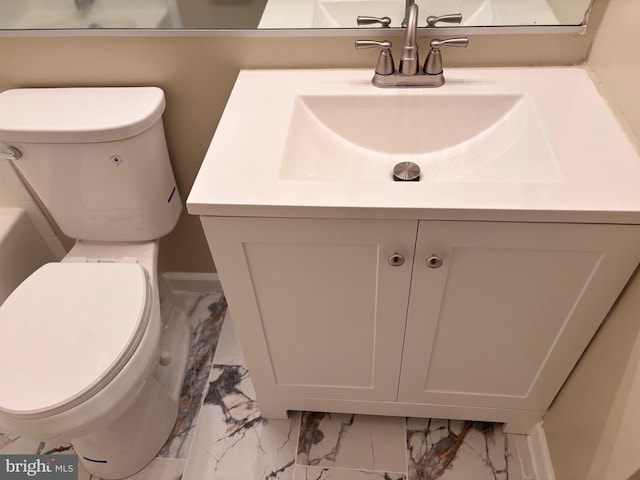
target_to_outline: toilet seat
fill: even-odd
[[[99,392],[122,370],[138,347],[149,322],[151,307],[151,288],[145,269],[136,263],[50,263],[37,270],[14,291],[0,308],[0,411],[14,417],[38,419],[54,415],[79,405]]]

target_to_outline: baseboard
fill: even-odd
[[[536,480],[555,480],[551,459],[542,422],[538,422],[532,429],[528,436],[528,441],[530,452],[531,452],[532,462]]]
[[[180,272],[166,272],[162,274],[164,278],[169,284],[173,292],[201,292],[203,293],[217,291],[221,291],[222,287],[217,273],[202,273]]]

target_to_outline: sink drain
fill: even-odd
[[[406,162],[401,162],[395,165],[393,169],[393,177],[394,181],[419,181],[420,173],[420,167],[416,164],[412,162],[404,161]]]

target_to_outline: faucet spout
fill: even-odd
[[[404,17],[401,23],[401,28],[406,28],[408,19],[409,11],[410,6],[415,3],[415,0],[405,0],[405,8]]]
[[[417,36],[418,6],[412,2],[408,8],[407,16],[406,35],[399,67],[396,71],[391,52],[391,41],[365,40],[358,39],[355,43],[356,48],[381,47],[372,83],[375,87],[439,87],[445,83],[440,48],[447,46],[466,46],[469,38],[465,37],[442,40],[435,39],[430,42],[431,49],[423,69],[420,68],[418,56]],[[460,15],[446,16],[453,18],[458,22]],[[442,21],[440,16],[435,19]]]
[[[407,20],[405,41],[402,52],[399,69],[401,75],[417,75],[419,72],[419,64],[417,40],[418,4],[412,3],[407,10]]]

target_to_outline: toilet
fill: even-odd
[[[171,302],[170,291],[157,272],[159,239],[174,229],[182,208],[169,159],[162,122],[165,101],[163,91],[157,87],[15,89],[0,93],[0,154],[11,157],[14,166],[62,232],[76,242],[62,261],[45,264],[20,284],[0,307],[0,430],[41,440],[60,439],[71,442],[84,467],[97,478],[114,479],[128,477],[147,465],[164,445],[176,423],[180,393],[185,375],[190,335],[185,317]]]

